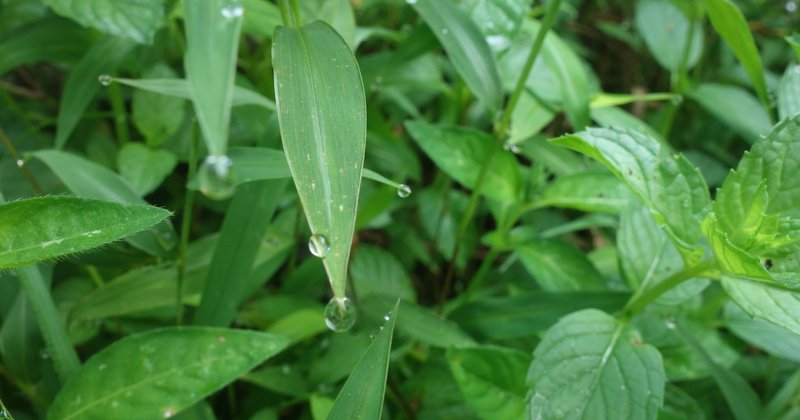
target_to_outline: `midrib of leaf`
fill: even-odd
[[[614,331],[608,346],[603,355],[599,366],[592,380],[590,387],[592,394],[594,394],[594,390],[596,389],[601,376],[605,369],[609,359],[615,348],[625,326],[622,322],[617,321],[617,327]],[[584,413],[589,402],[593,398],[590,394],[584,401],[579,412]]]
[[[87,237],[87,234],[92,232],[85,232],[79,234],[63,236],[63,237],[54,239],[46,242],[41,242],[36,245],[19,248],[15,248],[10,250],[0,251],[0,256],[4,256],[16,253],[33,249],[42,248],[46,248],[51,245],[60,245],[64,241],[76,238],[83,237]],[[105,241],[95,246],[97,247],[102,246],[113,241]],[[116,227],[121,226],[121,224],[112,225],[112,229]]]

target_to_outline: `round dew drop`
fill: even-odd
[[[325,236],[320,234],[314,234],[310,237],[308,247],[311,254],[319,258],[325,258],[329,253],[331,249],[330,244]]]
[[[334,297],[329,302],[325,308],[324,315],[326,326],[334,332],[343,332],[349,330],[355,324],[357,316],[356,308],[347,297]]]
[[[228,198],[234,194],[236,186],[235,180],[232,171],[233,162],[225,155],[208,155],[198,170],[198,176],[199,188],[202,193],[208,197],[215,200],[220,200]]]
[[[107,74],[102,74],[98,76],[98,79],[99,83],[103,86],[108,86],[111,84],[112,80],[111,76]]]
[[[397,195],[401,198],[406,198],[410,196],[412,192],[411,187],[405,184],[400,184],[397,189]]]

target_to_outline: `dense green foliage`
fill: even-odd
[[[799,5],[793,0],[308,0],[0,0],[0,419],[186,418],[299,419],[795,419],[800,417],[800,60]]]

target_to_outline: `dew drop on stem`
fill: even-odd
[[[357,316],[356,308],[347,297],[334,297],[329,302],[325,308],[324,316],[326,325],[328,328],[335,332],[343,332],[349,330],[355,324]]]
[[[328,239],[324,235],[320,234],[313,234],[309,239],[308,247],[311,254],[319,258],[325,258],[329,253],[331,248]]]
[[[208,197],[215,200],[221,200],[231,197],[235,191],[236,185],[232,169],[233,162],[226,155],[208,155],[198,170],[198,178],[199,188],[202,193]]]

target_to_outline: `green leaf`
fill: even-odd
[[[64,87],[56,127],[55,147],[61,150],[83,115],[87,107],[101,86],[97,77],[105,73],[110,73],[116,70],[123,60],[132,50],[135,44],[126,39],[111,37],[104,37],[99,39],[70,72]]]
[[[671,72],[676,72],[680,69],[684,56],[686,56],[686,70],[694,67],[700,59],[703,45],[703,36],[702,25],[698,22],[691,22],[683,12],[676,5],[669,1],[653,0],[638,0],[636,8],[635,21],[636,29],[644,40],[646,45],[660,65]],[[690,29],[691,24],[695,26],[694,31]],[[687,44],[690,52],[685,51]],[[688,38],[693,31],[691,40]]]
[[[193,99],[188,81],[184,79],[136,79],[112,78],[112,81],[147,91],[189,100]],[[275,105],[271,100],[256,92],[246,88],[234,85],[232,97],[232,106],[256,105],[271,110],[275,110]]]
[[[736,5],[729,0],[705,0],[706,12],[712,25],[717,33],[721,36],[732,50],[750,78],[757,94],[764,106],[769,108],[769,102],[762,64],[756,45],[745,18]]]
[[[454,179],[468,188],[474,188],[484,161],[489,154],[491,148],[496,147],[492,138],[486,133],[470,128],[453,126],[435,125],[420,121],[410,121],[405,124],[410,135],[437,166]],[[517,198],[521,182],[518,164],[512,153],[504,150],[497,150],[485,178],[481,192],[489,198],[511,202]]]
[[[206,0],[204,1],[183,1],[185,19],[187,46],[184,63],[185,70],[196,114],[210,154],[215,155],[224,155],[227,149],[229,127],[239,38],[244,9],[237,0]]]
[[[47,18],[39,20],[5,33],[0,43],[0,75],[4,75],[9,71],[17,67],[43,60],[59,61],[76,59],[82,56],[90,46],[93,40],[90,34],[82,28],[65,19],[57,18]]]
[[[418,12],[442,45],[454,67],[470,89],[483,103],[492,114],[502,106],[503,90],[493,54],[479,28],[467,13],[450,0],[418,0],[410,4]]]
[[[729,296],[747,313],[753,318],[765,320],[790,331],[796,335],[800,335],[800,292],[791,291],[766,284],[750,281],[746,279],[732,276],[722,276],[722,285]]]
[[[122,205],[110,202],[69,197],[53,196],[21,200],[0,205],[0,268],[18,267],[57,257],[85,251],[133,234],[149,227],[167,218],[171,212],[156,207],[141,205]]]
[[[553,206],[576,209],[581,211],[614,214],[619,214],[628,204],[632,197],[631,193],[625,184],[611,173],[598,171],[585,171],[579,173],[561,176],[544,188],[535,203],[537,207]]]
[[[70,0],[44,0],[44,2],[58,14],[69,18],[84,26],[94,28],[111,35],[127,38],[142,44],[152,42],[155,32],[162,23],[164,16],[164,4],[162,0],[139,0],[122,2],[111,0],[83,0],[78,2]]]
[[[728,301],[724,309],[725,326],[733,333],[754,346],[758,347],[775,356],[800,363],[800,355],[797,351],[800,346],[800,334],[793,333],[787,329],[761,319],[755,319],[746,314],[738,305]]]
[[[753,143],[763,135],[769,132],[772,125],[768,114],[755,97],[745,90],[735,86],[710,83],[703,83],[687,94],[717,118],[739,134],[748,142]]]
[[[663,400],[665,379],[661,356],[656,349],[642,342],[635,330],[599,310],[587,309],[565,317],[549,330],[535,350],[529,376],[534,392],[529,403],[529,418],[600,419],[656,419]]]
[[[274,4],[260,0],[244,0],[243,5],[245,10],[242,31],[246,33],[256,35],[267,38],[271,38],[276,27],[283,23],[282,22],[279,8]]]
[[[389,296],[395,299],[399,298],[410,301],[416,301],[416,292],[409,276],[402,264],[393,254],[380,248],[365,244],[359,246],[351,261],[350,273],[355,293],[362,299],[371,295],[380,295]]]
[[[159,418],[170,417],[206,397],[285,348],[287,344],[286,338],[272,334],[241,330],[193,327],[172,327],[154,330],[130,336],[116,342],[90,358],[73,378],[58,394],[47,415],[51,419],[104,418],[112,417]]]
[[[697,168],[681,155],[673,156],[665,145],[646,135],[635,131],[617,129],[590,128],[586,131],[553,139],[553,143],[573,149],[597,160],[606,166],[616,175],[624,180],[676,243],[682,251],[694,252],[701,237],[700,223],[707,212],[711,202],[705,181]]]
[[[382,411],[394,328],[398,312],[399,300],[390,313],[385,323],[355,367],[340,391],[328,416],[329,419],[380,419]]]
[[[526,353],[508,348],[488,346],[449,349],[446,353],[451,371],[466,401],[484,419],[523,419],[525,411],[525,399],[527,392],[526,373],[531,361],[531,356]]]
[[[74,194],[86,198],[106,200],[126,204],[145,204],[145,202],[122,177],[105,167],[77,155],[56,150],[38,150],[30,155],[43,161]],[[176,243],[177,239],[174,231],[168,222],[163,222],[153,228],[126,239],[130,244],[152,255],[162,255]]]
[[[777,104],[780,120],[792,117],[800,112],[800,66],[796,65],[789,65],[780,81],[777,93]]]
[[[366,141],[366,99],[358,65],[348,46],[331,27],[318,21],[299,28],[280,27],[275,31],[273,54],[276,94],[281,135],[287,160],[312,233],[325,236],[331,249],[323,261],[336,297],[345,295],[347,265],[354,229]]]
[[[185,109],[184,102],[178,98],[163,95],[137,88],[132,95],[132,119],[135,126],[144,136],[149,146],[158,146],[175,133],[180,128],[185,116]],[[167,65],[163,63],[159,63],[144,72],[142,76],[149,79],[156,78],[171,78],[176,76],[175,72]]]
[[[455,324],[429,309],[401,299],[396,327],[400,334],[407,337],[435,347],[445,348],[474,345],[475,341]],[[388,295],[373,295],[364,300],[361,306],[367,318],[380,319],[385,313],[385,309],[395,302],[398,298]]]
[[[177,163],[177,159],[174,154],[165,150],[153,150],[139,143],[127,143],[119,151],[117,157],[117,164],[120,174],[126,179],[137,194],[143,196],[152,192],[171,174]]]
[[[528,272],[532,275],[543,290],[550,292],[605,290],[605,280],[584,254],[573,247],[561,241],[544,239],[536,239],[515,245],[514,250],[520,258]]]

